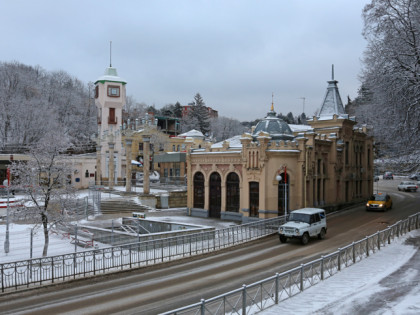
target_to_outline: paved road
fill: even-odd
[[[398,181],[380,181],[379,186],[382,191],[392,191],[394,206],[392,210],[387,212],[366,212],[363,205],[328,217],[328,233],[325,240],[312,240],[308,246],[303,246],[296,242],[280,244],[277,236],[273,236],[217,253],[197,258],[106,276],[24,292],[9,294],[0,297],[0,313],[6,314],[156,314],[197,302],[202,298],[209,298],[240,287],[243,283],[251,283],[285,270],[328,253],[340,247],[383,229],[388,225],[419,211],[420,193],[403,193],[396,190]]]

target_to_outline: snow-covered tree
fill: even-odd
[[[368,43],[364,58],[364,69],[362,79],[364,88],[371,92],[371,98],[368,103],[370,116],[376,130],[377,141],[388,141],[390,150],[399,154],[412,152],[419,145],[420,137],[420,2],[411,0],[373,0],[363,9],[364,27],[363,34]]]
[[[62,71],[48,73],[40,67],[32,67],[16,62],[8,63],[0,63],[0,149],[4,149],[6,145],[12,145],[15,149],[19,147],[27,147],[38,141],[47,133],[54,130],[50,126],[55,126],[62,131],[74,146],[78,146],[82,143],[90,142],[90,135],[96,131],[96,108],[93,103],[92,84],[85,84]]]
[[[73,170],[63,154],[67,149],[70,144],[66,137],[59,133],[52,132],[45,135],[36,145],[32,146],[29,152],[30,159],[26,162],[13,162],[11,169],[12,181],[11,188],[21,190],[31,202],[18,211],[23,215],[31,214],[36,222],[40,224],[44,235],[44,241],[43,256],[48,256],[49,234],[49,229],[51,225],[63,220],[71,209],[75,198],[74,189],[69,180]]]
[[[216,141],[220,141],[225,140],[234,136],[243,134],[245,132],[249,129],[243,125],[237,120],[221,116],[219,117],[211,119],[211,133],[213,137]]]

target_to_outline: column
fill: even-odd
[[[150,147],[150,136],[148,135],[143,135],[143,176],[143,193],[145,194],[149,194],[150,192],[150,184],[149,180],[150,172],[149,174],[150,164],[150,155],[149,151]]]
[[[114,186],[114,147],[115,143],[113,142],[108,142],[109,150],[109,162],[108,166],[109,174],[109,189],[112,189]]]
[[[126,149],[126,192],[130,192],[131,190],[131,182],[132,168],[131,161],[132,155],[131,153],[132,139],[125,139]]]

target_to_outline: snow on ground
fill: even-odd
[[[351,266],[344,269],[337,274],[312,287],[297,295],[258,313],[263,315],[292,314],[386,314],[420,314],[420,231],[416,230],[401,237],[374,254]],[[407,240],[411,237],[415,238],[415,242]]]
[[[380,250],[352,266],[343,269],[337,274],[293,297],[258,313],[263,315],[286,314],[401,314],[420,314],[420,231],[416,230],[402,236]],[[28,238],[21,243],[15,244],[12,236],[10,237],[11,249],[10,254],[5,254],[3,246],[5,238],[6,225],[0,225],[0,263],[10,260],[13,249],[13,260],[27,259],[29,254]],[[183,209],[169,209],[158,218],[165,221],[181,222],[208,225],[217,224],[211,219],[197,218],[177,215]],[[52,234],[51,238],[55,246],[50,244],[49,255],[57,255],[74,251],[74,246],[61,235]],[[31,225],[10,224],[10,233],[19,233],[29,236]],[[42,233],[37,233],[34,237],[34,257],[42,253],[43,237]],[[102,193],[102,199],[115,198],[112,194]],[[230,222],[224,222],[219,228],[228,227],[236,223]],[[81,191],[78,196],[82,198],[88,196],[88,191]],[[152,190],[153,193],[166,192],[166,190]],[[171,215],[172,210],[176,215]],[[82,223],[87,224],[89,220]]]

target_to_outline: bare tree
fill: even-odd
[[[7,145],[26,147],[41,139],[47,133],[51,131],[51,126],[58,123],[58,128],[65,133],[74,146],[87,142],[96,130],[95,118],[96,114],[96,108],[93,103],[92,96],[92,85],[86,85],[62,71],[49,73],[38,67],[27,66],[17,62],[0,63],[0,150]]]
[[[219,116],[219,117],[211,119],[211,132],[216,141],[222,141],[237,135],[240,135],[249,129],[243,125],[237,120],[229,118],[223,116]]]
[[[377,117],[376,124],[378,140],[390,143],[390,149],[401,154],[403,149],[408,154],[418,147],[420,140],[420,2],[416,0],[373,0],[363,9],[364,27],[363,35],[369,43],[364,56],[363,86],[371,92],[370,108],[371,116]]]
[[[75,199],[75,192],[69,180],[71,177],[72,168],[63,155],[69,145],[69,141],[65,138],[57,133],[49,133],[30,149],[30,159],[26,162],[13,162],[11,169],[12,179],[11,189],[21,189],[30,201],[30,204],[25,206],[19,212],[23,214],[29,213],[34,216],[35,221],[41,224],[44,236],[44,241],[43,256],[47,256],[48,252],[49,238],[49,229],[51,225],[63,220],[67,215],[71,209],[71,205]]]

